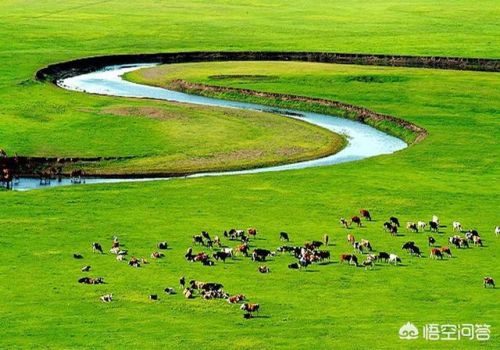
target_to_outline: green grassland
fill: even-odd
[[[402,349],[498,349],[500,341],[499,289],[484,289],[481,278],[490,274],[499,282],[499,240],[492,231],[498,223],[499,164],[498,160],[499,86],[498,73],[486,73],[286,63],[232,63],[168,66],[179,78],[209,84],[336,99],[407,119],[429,130],[427,139],[398,153],[335,166],[276,173],[144,183],[75,186],[46,190],[0,193],[0,278],[0,349],[136,348],[166,349],[179,347],[227,349],[283,348]],[[102,1],[33,2],[8,0],[0,2],[0,99],[0,143],[23,146],[28,153],[74,150],[84,154],[145,154],[148,149],[180,151],[189,145],[195,147],[199,140],[162,142],[172,132],[163,121],[107,113],[153,107],[203,123],[200,119],[228,122],[223,111],[148,101],[136,101],[72,93],[33,80],[34,71],[47,64],[89,55],[186,50],[300,50],[499,57],[498,4],[494,1],[404,1],[298,2],[230,1],[142,2]],[[285,266],[294,260],[287,255],[274,257],[268,264],[272,272],[266,276],[257,272],[258,264],[242,258],[209,268],[182,259],[193,235],[204,229],[215,235],[230,227],[244,228],[254,226],[260,230],[251,247],[275,249],[279,245],[278,232],[286,230],[296,246],[330,233],[332,264],[311,266],[307,271],[291,271]],[[453,251],[455,257],[438,261],[427,258],[427,232],[391,237],[380,226],[391,214],[403,222],[429,218],[437,213],[445,227],[434,237],[444,246],[454,219],[479,230],[486,246]],[[362,206],[370,210],[376,221],[348,231],[356,237],[370,239],[376,250],[399,253],[403,266],[378,265],[371,271],[339,264],[337,255],[352,251],[345,238],[348,232],[338,224],[339,217],[354,215]],[[492,325],[492,338],[489,342],[401,341],[397,330],[409,320],[419,326],[429,323],[486,323]],[[184,299],[181,294],[166,297],[161,290],[176,285],[181,274],[193,279],[222,282],[229,293],[242,293],[261,306],[260,317],[245,321],[239,308],[220,300]],[[133,255],[148,257],[159,240],[166,240],[172,245],[165,258],[136,269],[116,261],[111,254],[93,255],[90,244],[98,240],[107,250],[115,232]],[[409,257],[400,246],[411,239],[424,251],[424,258]],[[275,77],[267,80],[219,79],[214,75],[257,74]],[[79,285],[76,280],[84,275],[105,277],[107,284],[96,286]],[[98,301],[99,295],[112,292],[116,300],[108,305]],[[251,114],[238,116],[243,127],[258,121]],[[94,269],[83,275],[79,268],[89,263]],[[160,294],[159,302],[148,301],[148,294]],[[84,255],[83,261],[71,258],[75,251]],[[235,131],[240,126],[229,123],[225,126]],[[272,141],[285,142],[284,134]],[[268,117],[278,124],[283,119]]]

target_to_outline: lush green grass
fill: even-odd
[[[245,176],[112,185],[80,186],[23,193],[5,192],[0,193],[0,254],[1,258],[0,348],[7,348],[201,348],[450,348],[499,348],[498,290],[486,290],[481,286],[483,276],[492,275],[499,282],[499,242],[492,232],[498,218],[498,74],[304,65],[298,74],[273,64],[265,74],[279,76],[275,82],[213,80],[209,83],[338,99],[411,120],[429,130],[430,136],[421,143],[395,154],[332,167]],[[254,49],[319,50],[498,57],[498,7],[496,2],[443,1],[373,2],[331,2],[327,4],[262,2],[136,2],[26,2],[5,0],[0,5],[0,96],[2,100],[0,124],[1,140],[27,137],[39,140],[32,145],[48,144],[37,125],[49,128],[69,123],[58,135],[71,145],[77,139],[91,140],[91,132],[101,135],[101,142],[86,142],[86,152],[121,150],[128,154],[113,138],[127,117],[104,117],[100,108],[124,107],[126,100],[72,93],[31,81],[35,70],[46,64],[82,56],[112,53],[215,49]],[[215,234],[226,228],[255,226],[261,231],[252,246],[276,248],[279,230],[288,230],[295,245],[329,232],[335,245],[330,248],[334,256],[352,250],[345,241],[346,231],[338,226],[338,217],[355,214],[362,206],[371,210],[376,222],[351,231],[358,238],[369,238],[377,250],[399,252],[405,265],[397,268],[379,265],[373,272],[337,264],[311,267],[311,272],[287,270],[291,258],[284,256],[270,261],[271,275],[258,274],[257,265],[245,259],[209,268],[187,263],[182,257],[192,235],[203,229]],[[451,233],[450,222],[459,219],[467,227],[477,227],[485,242],[485,247],[453,252],[456,258],[437,261],[407,257],[400,247],[405,240],[415,240],[423,250],[428,234],[410,234],[392,239],[379,226],[392,214],[404,221],[430,218],[435,213],[447,227],[437,238],[441,245]],[[176,285],[179,276],[222,282],[230,293],[243,293],[262,306],[261,318],[244,321],[240,310],[222,301],[185,300],[182,296],[163,297],[162,288]],[[427,323],[491,323],[493,340],[483,343],[467,341],[451,342],[399,341],[397,331],[407,320],[421,326]],[[90,242],[99,241],[107,248],[115,232],[133,255],[149,256],[158,240],[168,240],[172,246],[165,259],[136,270],[117,262],[109,255],[91,255]],[[184,79],[190,71],[195,81],[238,68],[220,64],[217,69],[181,66]],[[104,276],[108,284],[101,286],[77,285],[84,263],[94,266],[90,276]],[[130,119],[143,126],[144,136],[125,130],[122,135],[134,138],[128,147],[140,151],[139,139],[147,139],[147,124],[158,121]],[[112,291],[117,301],[102,305],[97,297]],[[158,303],[149,302],[146,297],[153,292],[161,295]],[[79,251],[86,257],[83,261],[73,260],[72,253]],[[248,71],[265,69],[249,63]],[[103,118],[109,119],[109,124],[97,123]]]

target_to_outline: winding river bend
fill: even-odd
[[[223,100],[187,94],[160,88],[133,83],[123,79],[122,75],[128,72],[142,68],[154,66],[156,64],[133,64],[112,66],[93,72],[58,80],[57,86],[70,90],[96,94],[126,97],[146,98],[202,105],[253,110],[275,113],[287,117],[299,119],[345,136],[348,142],[347,146],[338,153],[322,158],[283,165],[234,171],[212,172],[205,172],[189,175],[182,178],[189,178],[209,176],[220,176],[250,174],[325,166],[352,161],[385,154],[390,154],[407,147],[405,142],[397,138],[384,133],[368,125],[353,121],[328,115],[286,109],[272,108],[263,105]],[[53,181],[47,185],[40,185],[39,179],[27,178],[22,178],[12,186],[14,190],[26,190],[71,184],[70,178],[59,181]],[[86,184],[105,183],[155,181],[173,179],[166,177],[125,178],[96,178],[86,178]]]

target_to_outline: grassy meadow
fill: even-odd
[[[344,349],[498,349],[500,341],[499,289],[483,289],[482,278],[489,275],[500,281],[499,255],[500,239],[493,232],[498,220],[499,169],[498,148],[500,85],[497,73],[490,73],[270,62],[221,63],[163,66],[150,84],[167,84],[172,77],[200,83],[335,99],[407,119],[429,130],[426,140],[394,154],[334,166],[276,173],[142,183],[78,186],[26,192],[0,191],[0,277],[0,349],[174,348],[255,349],[293,348]],[[145,160],[134,167],[156,167],[160,159],[172,168],[192,157],[262,148],[303,147],[305,153],[331,148],[333,135],[279,117],[228,111],[168,103],[95,96],[66,91],[33,80],[35,71],[47,64],[86,56],[121,53],[191,50],[296,50],[410,54],[499,58],[499,7],[496,1],[371,1],[294,2],[234,1],[137,2],[95,1],[38,2],[7,0],[0,2],[0,34],[0,149],[33,155],[133,155]],[[251,247],[277,249],[280,230],[288,231],[295,246],[330,233],[332,263],[312,266],[305,271],[288,270],[292,257],[280,254],[268,262],[271,274],[258,274],[256,263],[242,257],[208,268],[182,259],[193,235],[207,229],[212,236],[232,227],[245,228],[252,226],[260,230]],[[437,261],[428,258],[427,233],[402,232],[397,238],[382,231],[382,223],[394,214],[403,222],[429,219],[436,213],[444,225],[436,236],[439,245],[445,245],[455,219],[480,232],[485,246],[453,251],[455,257]],[[245,321],[238,307],[221,300],[185,299],[181,294],[166,296],[164,287],[177,287],[179,276],[223,283],[228,293],[244,293],[249,301],[261,304],[260,317]],[[399,327],[409,321],[420,327],[428,323],[453,324],[491,324],[491,341],[405,341],[398,338]],[[352,252],[345,238],[348,232],[371,241],[375,250],[399,253],[404,263],[397,267],[378,264],[372,272],[338,263],[338,254]],[[115,233],[131,254],[151,261],[137,270],[115,260],[111,254],[92,254],[91,242],[100,242],[107,252]],[[361,228],[343,229],[337,219],[357,214],[360,208],[369,209],[375,221]],[[243,137],[228,148],[206,125]],[[171,246],[163,260],[148,259],[157,242],[167,240]],[[422,258],[408,256],[400,246],[411,239],[425,252]],[[76,280],[84,276],[104,276],[105,285],[79,285]],[[100,303],[99,296],[112,292],[115,299],[111,304]],[[266,75],[260,80],[239,79],[238,75]],[[159,294],[159,302],[148,301],[148,294]],[[89,273],[79,272],[83,265],[93,266]],[[82,253],[84,260],[75,260],[72,253]],[[274,127],[289,132],[275,134]]]

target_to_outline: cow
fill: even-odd
[[[273,252],[270,251],[266,249],[262,249],[258,248],[252,252],[252,260],[255,261],[265,261],[268,256],[272,256],[274,255]]]
[[[418,247],[414,245],[413,246],[409,248],[409,252],[411,255],[415,255],[419,257],[421,257],[421,253],[419,247]]]
[[[281,241],[285,241],[289,242],[289,236],[287,232],[282,232],[284,231],[280,232],[280,239]]]
[[[418,227],[416,223],[412,222],[407,222],[407,223],[406,227],[408,231],[416,233],[418,233]]]
[[[254,228],[248,228],[247,231],[249,236],[251,236],[255,238],[257,233],[257,230]]]
[[[231,296],[227,299],[228,303],[233,304],[235,304],[239,302],[244,300],[245,298],[246,297],[242,294],[238,294],[238,295]]]
[[[396,236],[398,231],[398,226],[395,224],[391,222],[385,222],[383,225],[384,229],[387,233],[388,230],[391,234],[391,235]]]
[[[186,280],[185,281],[185,276],[183,276],[179,279],[179,283],[181,287],[181,288],[185,288],[185,284]]]
[[[432,220],[430,221],[435,222],[439,227],[439,220],[438,216],[434,215],[432,216]]]
[[[194,235],[193,238],[193,244],[201,245],[205,245],[203,238],[201,235]]]
[[[168,244],[165,240],[164,242],[160,242],[157,244],[157,248],[160,249],[161,249],[163,250],[168,249]]]
[[[330,260],[330,252],[328,251],[317,251],[315,255],[317,256],[319,260],[323,261],[324,260]]]
[[[428,236],[428,244],[429,246],[433,246],[436,242],[436,241],[432,236]]]
[[[347,229],[349,228],[349,224],[347,220],[344,218],[340,218],[340,220],[339,221],[342,226]]]
[[[270,271],[269,267],[265,266],[259,266],[258,271],[261,273],[269,273]]]
[[[245,256],[248,256],[248,252],[249,248],[248,244],[243,244],[241,245],[240,245],[235,248],[235,252],[240,253],[241,253]]]
[[[131,257],[131,258],[128,263],[129,266],[136,267],[136,268],[140,267],[140,265],[139,260],[135,257]]]
[[[216,235],[217,236],[214,236],[213,244],[217,245],[220,248],[222,245],[220,237]]]
[[[427,224],[425,223],[427,222],[422,221],[418,221],[417,224],[418,228],[423,231],[424,231],[425,228]]]
[[[355,239],[354,235],[350,234],[347,235],[347,240],[351,245],[354,244],[355,240]]]
[[[245,303],[241,305],[240,309],[249,313],[256,312],[258,312],[260,308],[260,305],[258,304]]]
[[[91,270],[91,266],[89,265],[85,266],[80,270],[83,272],[87,272]]]
[[[363,226],[362,225],[361,219],[357,216],[353,216],[351,219],[351,226],[354,223],[359,227]]]
[[[151,258],[155,259],[162,258],[165,256],[163,253],[158,252],[154,252],[151,254]]]
[[[367,249],[367,250],[371,252],[372,251],[372,247],[371,243],[367,240],[365,239],[361,239],[361,245]]]
[[[112,294],[107,294],[102,296],[101,295],[100,300],[103,302],[107,303],[112,301],[113,299],[113,298]]]
[[[342,263],[345,261],[347,261],[349,265],[353,264],[356,266],[358,266],[358,260],[356,256],[355,255],[347,254],[342,254],[340,257],[340,263]]]
[[[355,252],[360,252],[358,253],[363,254],[363,250],[364,246],[359,242],[355,242],[354,241],[353,246]]]
[[[83,259],[83,256],[82,255],[78,253],[74,253],[73,256],[73,258],[78,259]]]
[[[396,267],[398,263],[401,263],[401,258],[394,254],[389,254],[389,258],[388,260],[389,264],[392,263],[393,263]]]
[[[114,254],[118,254],[120,252],[120,248],[118,247],[114,247],[110,249],[110,253]]]
[[[93,244],[92,242],[92,247],[93,253],[98,252],[102,254],[103,254],[102,246],[99,243],[95,242]]]
[[[441,253],[446,254],[449,256],[447,257],[452,257],[451,249],[450,248],[445,246],[446,247],[441,247],[440,249]]]
[[[398,226],[396,227],[400,227],[400,225],[399,221],[397,217],[393,217],[393,216],[389,218],[389,220],[392,224]]]
[[[213,257],[217,260],[222,260],[225,264],[225,260],[229,257],[230,257],[230,254],[220,251],[215,253],[214,252]]]
[[[202,264],[205,266],[214,266],[215,264],[215,263],[207,258],[208,259],[201,260]]]
[[[372,269],[373,269],[374,265],[374,263],[372,259],[368,259],[368,258],[364,261],[363,261],[362,265],[364,266],[365,270],[369,268]]]
[[[222,248],[221,251],[222,252],[228,254],[228,257],[232,257],[233,255],[233,248],[229,248],[225,247],[226,248]]]
[[[329,235],[325,233],[323,236],[323,242],[325,246],[328,246],[329,244]]]
[[[495,288],[495,283],[493,278],[491,277],[484,277],[483,281],[483,285],[486,289],[486,287],[491,287]]]
[[[455,220],[452,224],[452,228],[453,232],[458,231],[456,232],[461,232],[462,230],[462,226],[460,222],[456,221]]]
[[[202,231],[201,234],[202,237],[207,240],[211,240],[211,238],[208,232],[206,231]]]
[[[364,209],[362,209],[361,208],[360,213],[361,216],[369,221],[373,220],[372,219],[370,214],[368,210]]]
[[[300,267],[301,266],[297,263],[292,263],[288,265],[288,268],[291,269],[299,269]]]
[[[481,238],[478,236],[473,236],[473,242],[475,246],[480,245],[482,248],[483,246],[483,244]]]
[[[123,261],[125,260],[125,256],[123,255],[116,255],[116,260],[119,261]]]
[[[154,294],[150,295],[149,294],[149,299],[153,301],[159,300],[158,299],[158,295]]]
[[[390,255],[388,253],[384,252],[379,252],[378,256],[377,257],[378,260],[382,260],[386,262],[388,262],[388,261],[390,257]]]
[[[500,235],[500,226],[496,226],[495,229],[495,234],[496,236]]]
[[[183,291],[183,296],[184,294],[185,298],[190,299],[194,297],[193,294],[193,290],[190,288],[185,288]]]
[[[403,250],[409,251],[415,244],[415,242],[411,241],[404,243],[402,247]]]
[[[176,294],[176,293],[175,289],[171,287],[168,287],[164,289],[164,292],[169,295],[171,295]]]
[[[443,255],[440,249],[434,248],[432,250],[431,248],[430,258],[441,259],[443,259]]]
[[[429,230],[432,232],[438,232],[439,228],[439,226],[436,222],[432,221],[429,221]]]
[[[78,280],[79,283],[90,284],[104,284],[104,278],[100,277],[95,278],[87,277],[83,277]]]

